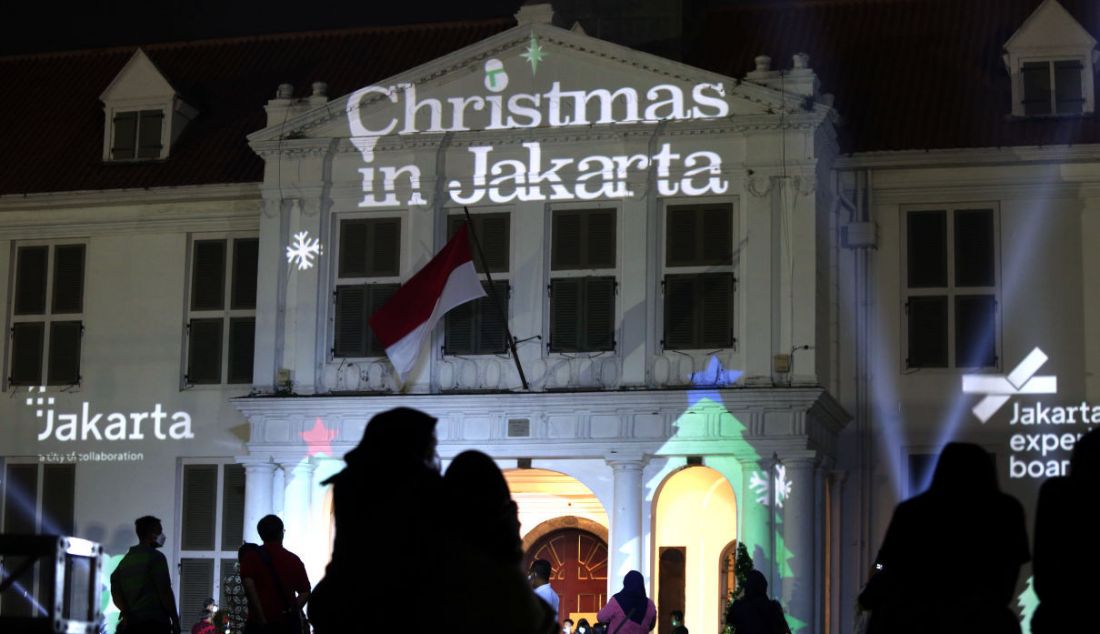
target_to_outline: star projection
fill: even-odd
[[[333,451],[331,445],[331,441],[336,437],[336,430],[327,428],[319,416],[315,421],[313,427],[306,431],[298,433],[308,446],[307,455],[311,457],[322,454],[331,457],[333,456]]]
[[[532,75],[537,74],[537,69],[538,65],[544,58],[546,54],[538,42],[534,32],[530,37],[530,42],[525,52],[521,55],[531,66]]]

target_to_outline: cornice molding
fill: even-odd
[[[1061,163],[1100,162],[1100,144],[1067,146],[1021,146],[998,148],[982,148],[915,150],[859,153],[837,156],[833,167],[838,170],[867,169],[968,167],[1011,165],[1019,165],[1037,163]]]

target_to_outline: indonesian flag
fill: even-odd
[[[449,311],[462,304],[486,295],[476,272],[469,250],[467,227],[464,223],[441,251],[408,281],[398,289],[388,301],[369,318],[369,324],[377,338],[385,347],[386,353],[403,381],[415,364],[424,339],[429,337],[436,323]]]

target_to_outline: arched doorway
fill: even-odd
[[[665,634],[670,630],[668,616],[671,610],[680,609],[680,601],[685,615],[685,624],[691,631],[710,632],[720,631],[725,600],[723,595],[727,587],[721,574],[723,557],[737,535],[736,502],[730,482],[716,470],[701,466],[691,466],[671,474],[661,485],[657,493],[654,515],[654,595],[658,597],[659,634]]]
[[[595,613],[606,603],[608,557],[606,541],[593,532],[580,528],[569,527],[553,530],[536,539],[525,553],[524,566],[528,570],[531,563],[539,559],[545,559],[551,563],[553,570],[551,585],[560,598],[559,625],[568,617],[575,622],[581,618],[588,618],[591,623],[595,623]]]

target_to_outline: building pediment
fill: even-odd
[[[547,24],[524,24],[423,65],[362,88],[319,107],[285,117],[286,121],[249,135],[254,148],[280,138],[348,138],[366,155],[380,138],[469,132],[565,129],[586,130],[648,124],[674,126],[741,118],[768,117],[825,107],[811,105],[803,95],[779,90],[755,81],[741,81],[640,52]]]

